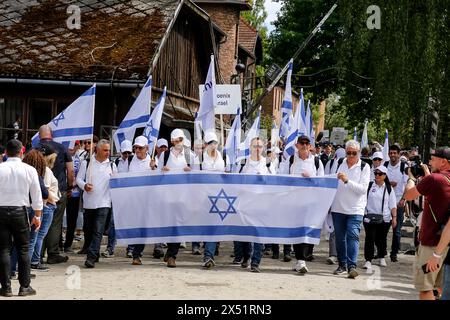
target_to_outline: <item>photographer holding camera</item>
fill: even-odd
[[[407,200],[413,200],[421,195],[425,196],[424,210],[419,233],[419,240],[420,244],[416,253],[414,269],[415,283],[415,287],[420,293],[420,300],[434,300],[433,288],[441,292],[444,273],[442,268],[442,263],[447,254],[448,250],[449,235],[450,229],[448,221],[450,213],[450,147],[442,147],[437,149],[432,153],[430,162],[431,168],[433,173],[430,173],[427,165],[422,165],[425,176],[416,184],[417,180],[414,176],[412,170],[408,170],[409,177],[406,185],[404,197]],[[448,290],[450,274],[447,272],[445,279],[446,284],[443,296],[445,299],[449,294]],[[446,259],[446,265],[450,259]],[[447,265],[446,270],[450,270]]]

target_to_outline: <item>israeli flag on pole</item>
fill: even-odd
[[[384,161],[388,161],[390,160],[389,155],[389,146],[388,135],[388,131],[386,128],[385,135],[385,140],[383,148],[383,159]]]
[[[310,106],[310,101],[308,101],[308,105],[306,110],[305,123],[306,131],[308,136],[310,136],[310,134],[312,126],[312,118]]]
[[[151,115],[149,120],[146,125],[143,135],[147,137],[149,146],[149,152],[152,152],[155,144],[159,136],[160,127],[166,96],[166,88],[165,86],[163,92],[154,109]]]
[[[290,156],[294,155],[296,147],[295,146],[297,139],[299,135],[299,125],[301,122],[299,119],[301,118],[302,108],[301,109],[303,98],[303,93],[301,92],[300,100],[298,105],[295,111],[294,119],[288,135],[286,139],[286,143],[283,154],[285,159],[289,159]]]
[[[276,124],[275,120],[273,120],[271,131],[271,147],[273,148],[276,146],[278,146],[279,138],[280,140],[279,133],[280,131]]]
[[[306,126],[305,103],[304,105],[304,102],[303,89],[301,89],[301,92],[299,106],[299,116],[297,120],[296,121],[298,128],[298,136],[303,135],[309,135],[309,131]]]
[[[368,141],[367,128],[368,120],[365,120],[365,124],[362,136],[361,143],[361,149],[362,149],[368,146]]]
[[[133,141],[134,135],[137,128],[145,127],[149,119],[150,115],[151,97],[152,77],[150,76],[141,91],[117,130],[113,136],[115,145],[119,147],[122,141],[125,140]]]
[[[203,132],[211,131],[215,131],[215,118],[214,109],[217,103],[216,102],[215,85],[216,87],[215,74],[214,61],[214,57],[212,54],[209,68],[206,80],[204,85],[202,94],[200,98],[200,106],[196,116],[195,122],[200,122]]]
[[[309,134],[312,146],[315,147],[315,135],[314,124],[313,120],[312,111],[310,107],[310,100],[308,100],[307,115],[309,114],[310,115],[306,117],[306,121],[310,122],[309,123]]]
[[[226,168],[232,172],[236,171],[237,166],[238,148],[240,144],[241,140],[241,123],[240,108],[238,108],[236,116],[234,120],[228,136],[226,142],[224,149],[224,154],[228,162]]]
[[[53,140],[69,147],[70,143],[76,140],[83,140],[90,139],[93,133],[96,85],[94,84],[78,98],[52,120],[48,124],[52,131]],[[32,138],[32,145],[35,146],[39,143],[39,136],[37,132]]]
[[[356,127],[354,127],[354,131],[353,140],[357,141],[357,131]]]
[[[286,84],[283,102],[281,107],[282,117],[280,125],[280,137],[284,139],[289,135],[291,123],[290,122],[290,117],[293,113],[292,96],[291,79],[293,67],[293,59],[291,59],[289,63],[288,71],[287,73]]]
[[[259,137],[260,133],[260,121],[261,107],[260,107],[256,118],[246,136],[244,143],[240,145],[237,160],[237,162],[241,162],[240,161],[248,158],[250,154],[250,144],[252,139],[256,137]]]

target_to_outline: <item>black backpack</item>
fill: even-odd
[[[403,175],[405,172],[406,163],[404,161],[400,161],[400,170]],[[386,161],[385,163],[384,161],[384,165],[387,169],[388,168],[389,162],[390,161]]]
[[[130,155],[127,160],[128,160],[128,169],[133,158],[133,155]],[[114,162],[116,166],[117,168],[120,160],[120,157],[116,159],[115,160]]]
[[[186,162],[188,167],[190,167],[190,149],[186,147],[184,147],[184,153]],[[164,152],[164,155],[163,166],[167,166],[166,165],[170,156],[170,149],[168,149],[168,150]]]
[[[316,166],[316,173],[320,166],[320,162],[319,164],[320,159],[316,156],[314,158],[315,168]],[[289,162],[290,163],[289,170],[289,174],[290,172],[290,168],[294,162],[294,155],[292,155],[291,157],[290,155]]]

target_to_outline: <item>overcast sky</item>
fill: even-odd
[[[269,31],[269,32],[273,30],[274,28],[274,26],[270,23],[274,21],[275,21],[277,17],[276,13],[280,10],[281,4],[279,3],[274,2],[271,0],[265,0],[265,7],[268,14],[268,16],[265,23]]]

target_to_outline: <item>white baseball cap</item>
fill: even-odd
[[[139,136],[135,138],[134,145],[132,146],[137,146],[144,147],[148,145],[148,141],[147,137],[143,136]]]
[[[375,168],[375,171],[380,171],[384,173],[385,174],[387,174],[388,171],[386,167],[382,165],[380,166]]]
[[[175,140],[176,139],[181,138],[185,139],[186,138],[183,131],[180,129],[174,129],[171,133],[171,140]]]
[[[376,158],[380,158],[383,159],[383,156],[382,152],[378,152],[380,151],[376,152],[372,155],[372,160]]]
[[[168,147],[168,141],[166,139],[160,138],[162,139],[158,139],[157,143],[157,147],[161,147],[164,146]]]
[[[211,131],[209,131],[205,133],[205,135],[204,139],[206,143],[211,143],[209,142],[214,141],[218,142],[218,138],[215,132]]]
[[[120,149],[121,153],[128,152],[132,152],[132,145],[131,141],[127,140],[124,140],[120,145]]]

